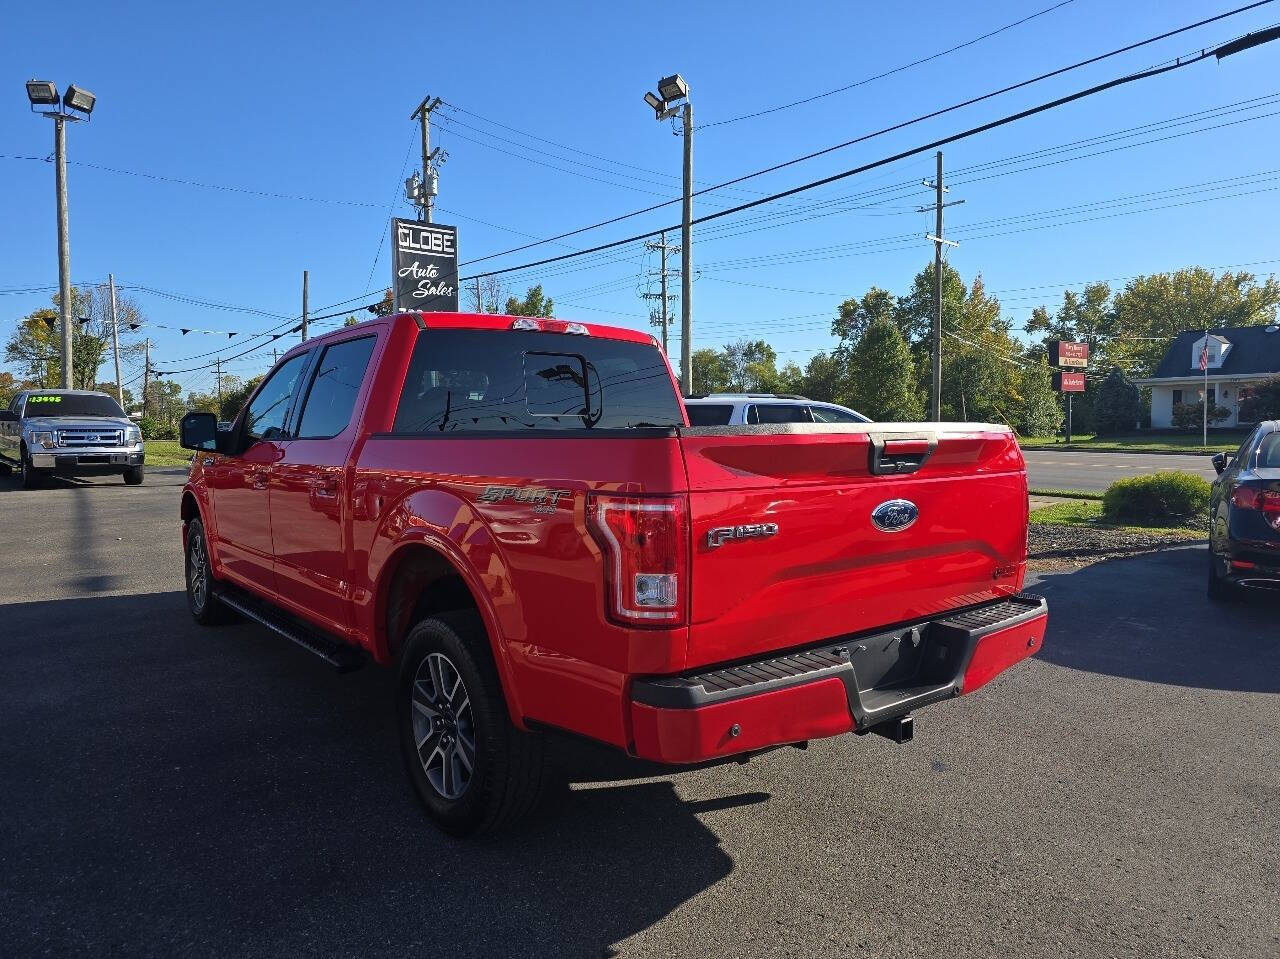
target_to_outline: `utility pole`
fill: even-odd
[[[66,118],[60,114],[53,114],[55,129],[55,146],[59,280],[59,307],[61,327],[61,389],[72,389],[73,359],[71,317],[71,284],[70,279],[68,205],[65,142],[65,128]]]
[[[432,150],[430,144],[430,113],[442,103],[439,97],[433,99],[428,94],[411,115],[411,119],[420,120],[421,132],[422,179],[420,197],[409,196],[419,206],[419,220],[428,223],[432,222],[433,202],[438,190],[438,172],[432,165],[440,148]]]
[[[931,235],[926,233],[926,238],[934,242],[935,248],[934,279],[934,296],[930,354],[931,366],[929,415],[930,420],[936,422],[941,420],[941,370],[943,262],[943,245],[958,246],[957,242],[945,240],[943,236],[943,210],[947,206],[963,203],[963,199],[945,203],[943,195],[947,192],[943,180],[943,151],[936,151],[936,178],[931,184],[928,180],[922,181],[923,185],[936,191],[934,206],[918,208],[918,212],[935,211],[935,232]]]
[[[273,347],[273,368],[278,361],[278,349]]]
[[[475,281],[476,285],[476,301],[477,305],[476,312],[481,313],[485,312],[482,296],[481,277],[477,276]]]
[[[649,251],[657,250],[660,254],[660,293],[641,293],[642,299],[659,299],[660,307],[651,319],[651,323],[661,326],[661,341],[664,354],[668,354],[669,316],[668,304],[676,295],[668,293],[668,275],[667,258],[669,252],[681,252],[681,245],[668,245],[665,231],[662,231],[659,242],[646,242],[645,247]]]
[[[113,274],[109,274],[109,306],[112,334],[115,374],[118,402],[123,410],[124,406],[118,337],[118,328],[116,299]]]
[[[304,269],[303,274],[302,297],[301,338],[304,343],[308,339],[308,271]]]
[[[216,357],[215,362],[216,391],[220,411],[222,402],[222,384],[221,357]]]
[[[143,383],[143,391],[142,412],[144,419],[148,414],[150,371],[150,345],[149,338],[144,340],[144,360]]]

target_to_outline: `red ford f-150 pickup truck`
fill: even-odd
[[[704,762],[852,731],[910,739],[912,710],[974,690],[1041,647],[1048,616],[1043,599],[1023,594],[1028,508],[1024,461],[1009,429],[985,424],[793,424],[690,428],[668,362],[651,336],[636,331],[548,319],[421,313],[381,318],[307,341],[281,358],[227,432],[208,413],[191,413],[182,422],[182,444],[196,452],[181,503],[188,603],[198,622],[211,623],[233,611],[258,621],[341,667],[366,659],[399,666],[396,711],[408,773],[431,816],[447,831],[466,834],[507,824],[531,807],[542,785],[545,732],[564,729],[645,759],[676,764]]]

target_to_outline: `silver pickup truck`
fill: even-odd
[[[0,458],[20,470],[24,487],[35,488],[49,475],[122,475],[126,485],[137,485],[143,483],[145,454],[140,430],[127,417],[115,399],[101,392],[73,390],[37,390],[18,393],[5,411],[0,409]]]

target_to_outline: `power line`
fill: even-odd
[[[1122,54],[1268,4],[1274,0],[1257,0],[1251,4],[1154,36],[999,89],[795,158],[695,191],[693,195],[698,196],[785,168],[945,114],[1021,88]],[[465,266],[528,249],[541,244],[559,240],[608,225],[680,202],[679,198],[670,200],[548,238],[460,263]],[[1113,86],[1169,71],[1205,58],[1212,54],[1203,53],[1200,57],[1146,70],[1109,82]],[[1107,89],[1106,84],[1075,95],[1076,99]],[[770,202],[793,194],[787,192],[766,197],[757,202]],[[1064,99],[1042,109],[1048,109],[1069,101]],[[640,235],[639,239],[646,239],[662,231]],[[932,145],[929,150],[952,140],[944,140]],[[1015,115],[1016,120],[1032,114],[1028,112]],[[743,209],[744,205],[720,212],[731,212]],[[910,156],[919,151],[912,151],[898,157]],[[828,179],[818,183],[832,182]]]
[[[1116,78],[1073,93],[898,153],[767,196],[695,218],[692,223],[701,224],[782,199],[886,165],[1059,107],[1113,88],[1178,70],[1215,56],[1215,50],[1208,50],[1192,58]],[[460,278],[462,283],[480,276],[492,276],[531,268],[652,238],[665,230],[675,230],[678,226],[669,226],[591,247],[583,251],[555,256],[513,267],[509,267]]]
[[[726,125],[771,114],[803,105],[853,89],[933,61],[1000,34],[1070,4],[1074,0],[1063,1],[982,35],[933,54],[835,89],[777,106],[730,118],[699,125],[698,130]]]

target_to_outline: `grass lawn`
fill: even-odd
[[[1104,493],[1100,491],[1075,490],[1044,488],[1030,488],[1029,493],[1033,496],[1051,497],[1084,500],[1103,500]]]
[[[1101,501],[1076,502],[1072,501],[1043,507],[1030,511],[1030,524],[1078,525],[1098,528],[1128,530],[1171,535],[1182,535],[1191,534],[1202,537],[1206,535],[1204,526],[1180,526],[1168,525],[1140,526],[1111,524],[1104,521]]]
[[[192,455],[190,451],[182,449],[176,440],[147,440],[145,444],[146,463],[147,467],[186,467],[189,463]]]
[[[1221,451],[1235,452],[1248,434],[1249,430],[1210,430],[1208,447],[1202,445],[1201,431],[1181,432],[1147,432],[1123,436],[1096,437],[1088,434],[1074,434],[1071,445],[1067,445],[1061,437],[1022,437],[1019,442],[1024,450],[1051,449],[1093,451],[1178,452],[1191,454],[1202,453],[1207,455]]]

